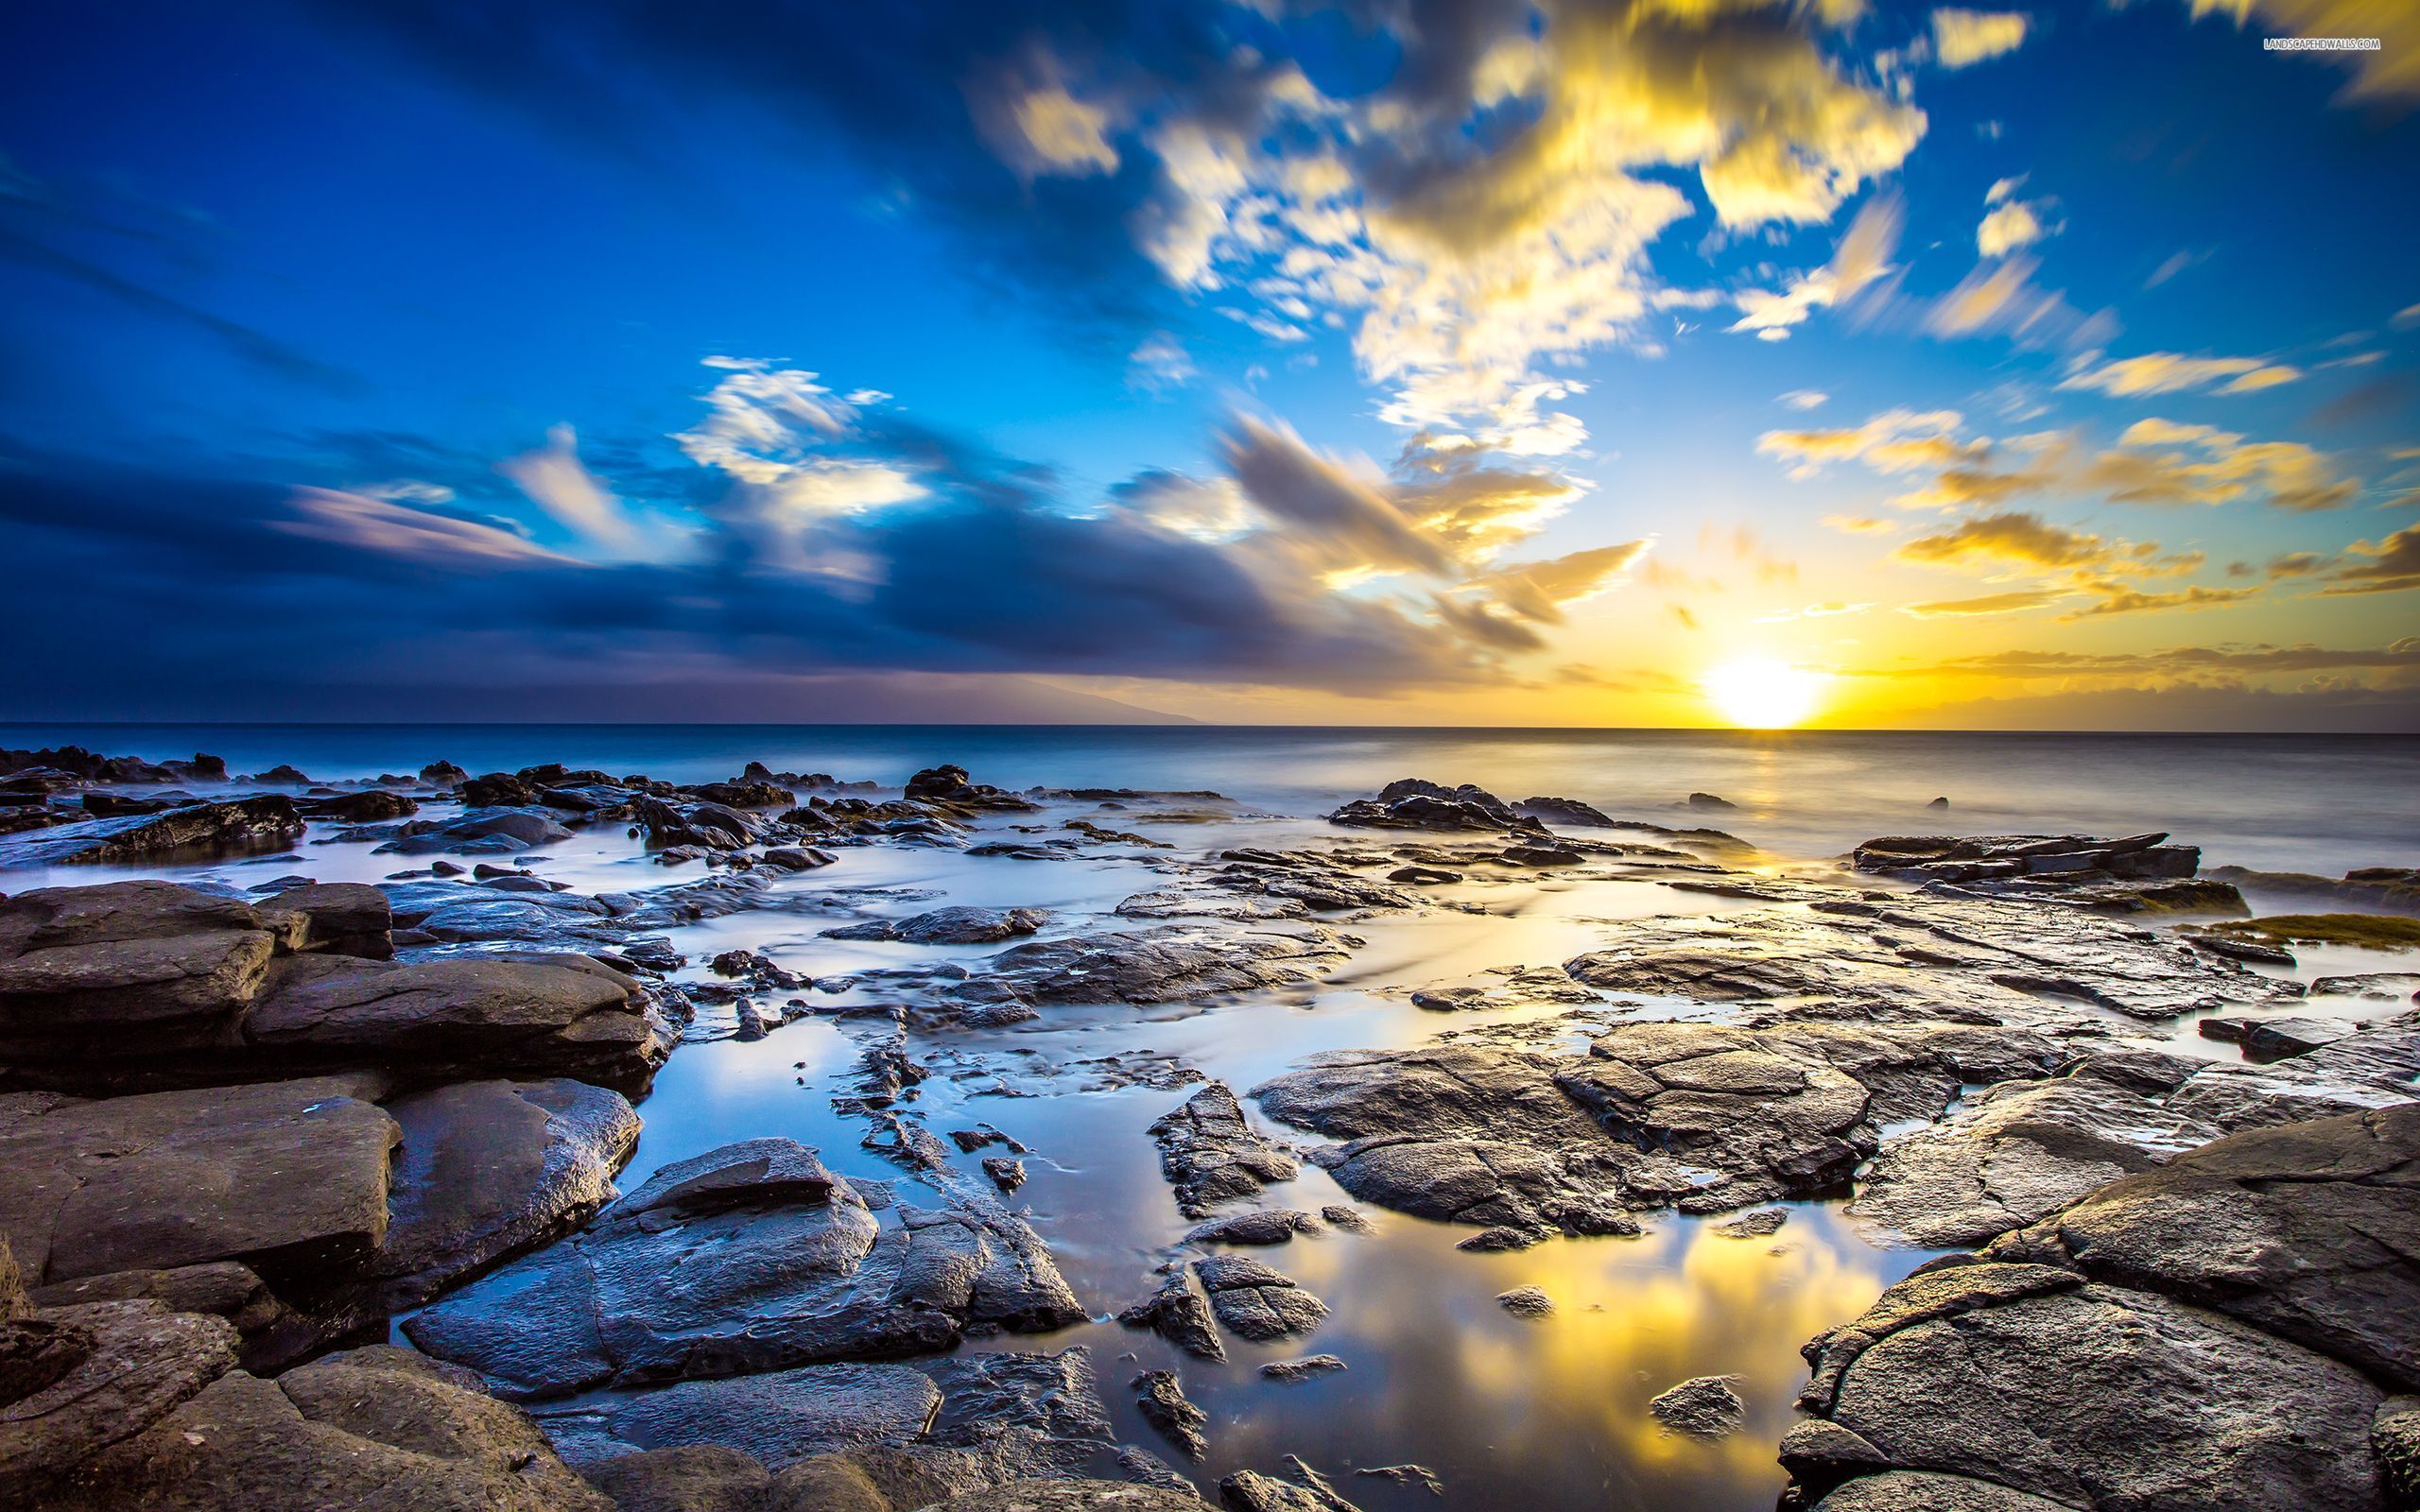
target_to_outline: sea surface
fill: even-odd
[[[1505,1255],[1458,1250],[1470,1230],[1371,1209],[1373,1234],[1324,1233],[1255,1252],[1326,1300],[1332,1313],[1309,1337],[1262,1347],[1233,1339],[1225,1366],[1195,1361],[1114,1317],[1157,1285],[1156,1266],[1189,1251],[1148,1129],[1196,1085],[1152,1068],[1222,1079],[1240,1093],[1322,1053],[1541,1027],[1580,1049],[1589,1027],[1555,1006],[1429,1014],[1407,1001],[1414,987],[1486,983],[1493,968],[1559,962],[1602,945],[1619,920],[1662,914],[1720,914],[1758,904],[1640,880],[1477,875],[1429,895],[1437,909],[1353,919],[1361,947],[1328,979],[1214,1004],[1061,1008],[1011,1029],[912,1032],[908,1049],[934,1071],[912,1104],[935,1131],[988,1123],[1032,1148],[1016,1197],[1094,1320],[1052,1334],[972,1341],[969,1349],[1089,1349],[1120,1439],[1176,1457],[1141,1418],[1126,1383],[1139,1369],[1173,1368],[1209,1418],[1210,1460],[1181,1468],[1215,1498],[1217,1476],[1303,1456],[1368,1512],[1518,1505],[1541,1511],[1768,1512],[1785,1483],[1772,1456],[1806,1372],[1797,1349],[1937,1252],[1893,1246],[1832,1202],[1792,1202],[1778,1234],[1730,1238],[1713,1221],[1652,1212],[1638,1238],[1565,1238]],[[1151,806],[1054,799],[1041,815],[985,816],[978,839],[1079,816],[1152,834],[1174,850],[1095,848],[1048,865],[888,845],[842,848],[834,866],[779,881],[783,902],[670,931],[696,981],[716,952],[743,947],[820,980],[938,960],[977,961],[996,949],[830,940],[827,927],[953,902],[1050,909],[1052,932],[1134,927],[1112,910],[1155,879],[1156,859],[1214,854],[1224,847],[1317,845],[1337,833],[1321,814],[1406,775],[1589,801],[1618,818],[1723,828],[1766,849],[1777,866],[1820,878],[1849,845],[1887,832],[2171,831],[2219,864],[2339,873],[2356,865],[2420,865],[2420,740],[2363,738],[1098,728],[695,726],[0,726],[0,747],[73,744],[159,760],[210,751],[242,773],[285,762],[322,781],[411,772],[442,758],[479,773],[549,761],[684,781],[734,777],[747,761],[896,786],[917,768],[952,761],[1001,787],[1215,789],[1238,802],[1155,824]],[[738,1140],[781,1135],[812,1146],[850,1179],[899,1182],[903,1201],[933,1200],[860,1143],[868,1125],[843,1108],[862,1052],[892,1024],[839,1015],[872,988],[815,997],[814,1010],[754,1042],[730,1038],[729,1008],[709,1008],[657,1078],[625,1191],[662,1166]],[[84,867],[0,875],[0,891],[150,873],[271,891],[287,876],[373,882],[418,864],[320,825],[291,852],[138,871]],[[616,823],[514,859],[583,893],[694,882],[700,867],[662,868]],[[1664,1388],[1706,1373],[1734,1376],[1749,1414],[1739,1434],[1705,1442],[1665,1432],[1647,1405]],[[1312,1211],[1351,1198],[1307,1161],[1299,1179],[1269,1188],[1264,1205]],[[1259,1365],[1314,1352],[1337,1353],[1349,1368],[1291,1386],[1261,1378]],[[2298,973],[2410,969],[2396,958],[2334,949],[2303,953]],[[2183,1021],[2164,1028],[2112,1022],[2191,1055],[2234,1056]],[[1540,1286],[1557,1309],[1538,1321],[1504,1310],[1498,1293]],[[1362,1472],[1410,1462],[1436,1472],[1444,1495]],[[1626,1005],[1641,1017],[1714,1017],[1708,1005],[1653,999]],[[1253,1114],[1265,1133],[1305,1148],[1319,1141]],[[1690,792],[1720,795],[1734,809],[1688,808]]]
[[[1208,788],[1286,815],[1313,815],[1402,777],[1477,783],[1511,800],[1540,794],[1582,799],[1618,817],[1656,818],[1700,791],[1738,806],[1698,816],[1779,855],[1815,859],[1881,833],[2167,830],[2204,850],[2204,863],[2339,874],[2350,866],[2420,863],[2420,736],[2369,736],[1063,726],[531,725],[0,725],[0,747],[71,744],[157,760],[210,751],[242,773],[285,762],[319,779],[359,778],[449,759],[476,774],[552,761],[691,782],[735,775],[744,763],[897,785],[918,768],[953,761],[995,786]]]

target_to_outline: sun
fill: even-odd
[[[1731,661],[1706,674],[1701,682],[1706,696],[1728,722],[1745,729],[1786,729],[1803,722],[1814,710],[1823,679],[1821,675],[1760,656]]]

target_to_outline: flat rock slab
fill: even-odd
[[[379,1346],[326,1357],[270,1381],[237,1371],[223,1376],[147,1430],[91,1461],[44,1503],[45,1512],[123,1512],[133,1507],[214,1512],[269,1507],[386,1507],[485,1509],[489,1512],[613,1512],[613,1503],[568,1470],[527,1416],[476,1391],[475,1381],[400,1349]]]
[[[896,1227],[881,1223],[856,1191],[790,1142],[757,1140],[714,1152],[655,1177],[583,1232],[456,1292],[408,1321],[405,1332],[425,1351],[478,1369],[505,1396],[542,1400],[597,1386],[777,1371],[799,1365],[944,1351],[976,1326],[1038,1332],[1085,1316],[1032,1229],[990,1198],[971,1194],[945,1210],[899,1207]]]
[[[2246,1132],[2202,1145],[2163,1166],[2108,1184],[2048,1220],[1997,1241],[1994,1255],[2068,1265],[2100,1281],[2163,1294],[2208,1308],[2354,1366],[2406,1391],[2420,1389],[2420,1104]]]
[[[174,1311],[156,1301],[129,1299],[54,1308],[32,1314],[73,1364],[38,1389],[0,1403],[0,1502],[19,1506],[43,1484],[84,1459],[147,1428],[236,1366],[236,1331],[221,1318]]]
[[[1255,1196],[1266,1182],[1292,1180],[1301,1174],[1295,1158],[1253,1129],[1231,1088],[1215,1081],[1197,1091],[1183,1105],[1153,1123],[1149,1130],[1160,1148],[1163,1173],[1174,1187],[1180,1211],[1189,1218],[1203,1218],[1220,1202]]]
[[[389,1155],[401,1137],[396,1122],[364,1096],[378,1091],[376,1078],[337,1076],[85,1101],[35,1092],[0,1096],[0,1225],[29,1281],[39,1284],[112,1272],[240,1260],[270,1278],[316,1272],[362,1261],[386,1238],[389,1223]]]
[[[989,957],[973,986],[1008,991],[1035,1004],[1162,1004],[1309,982],[1344,962],[1350,946],[1337,932],[1316,924],[1255,928],[1204,924],[1170,924],[1152,929],[1033,941]]]
[[[0,871],[63,865],[132,865],[285,849],[302,836],[305,827],[291,799],[282,795],[261,795],[232,800],[191,803],[155,813],[97,819],[0,839]]]
[[[2377,1507],[2368,1433],[2382,1394],[2359,1371],[2225,1317],[2147,1293],[2039,1278],[2044,1266],[1979,1264],[1919,1276],[1886,1293],[1867,1314],[1825,1342],[1817,1365],[1816,1398],[1833,1382],[1825,1415],[1867,1442],[1893,1468],[1968,1476],[2076,1506],[2122,1506],[2151,1512],[2187,1512],[2219,1503],[2260,1512]]]
[[[1221,1254],[1194,1263],[1192,1268],[1219,1322],[1240,1337],[1259,1344],[1311,1332],[1327,1314],[1326,1305],[1289,1278],[1249,1257]]]
[[[619,1194],[612,1179],[634,1150],[640,1131],[639,1116],[618,1092],[568,1079],[531,1082],[488,1081],[456,1084],[413,1093],[386,1105],[403,1133],[392,1182],[389,1231],[370,1265],[389,1306],[400,1308],[423,1302],[459,1279],[577,1228]]]
[[[0,902],[0,1055],[39,1059],[124,1056],[130,1040],[139,1049],[158,1051],[217,1044],[231,1036],[243,1012],[261,989],[279,943],[270,922],[245,902],[162,882],[137,881],[86,888],[42,888]]]

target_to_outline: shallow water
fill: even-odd
[[[1671,1212],[1647,1215],[1641,1238],[1555,1239],[1524,1252],[1483,1256],[1453,1248],[1472,1231],[1366,1208],[1374,1233],[1329,1232],[1253,1254],[1299,1280],[1333,1310],[1310,1336],[1262,1347],[1231,1338],[1225,1366],[1194,1360],[1113,1316],[1148,1292],[1184,1231],[1146,1126],[1191,1094],[1193,1085],[1110,1085],[1149,1068],[1184,1067],[1244,1091],[1322,1050],[1395,1046],[1523,1020],[1568,1018],[1575,1047],[1592,1019],[1563,1006],[1430,1014],[1409,1004],[1409,989],[1467,981],[1495,967],[1553,964],[1604,944],[1607,920],[1767,906],[1607,875],[1549,880],[1475,868],[1469,882],[1429,895],[1481,911],[1374,917],[1343,925],[1366,943],[1326,982],[1203,1006],[1058,1010],[1011,1029],[909,1034],[909,1050],[934,1069],[911,1104],[936,1133],[987,1123],[1032,1148],[1017,1194],[1094,1322],[1052,1334],[988,1339],[971,1349],[1089,1348],[1121,1439],[1177,1458],[1135,1412],[1126,1380],[1142,1368],[1171,1367],[1209,1417],[1210,1461],[1185,1469],[1209,1491],[1220,1473],[1302,1456],[1372,1510],[1440,1505],[1426,1490],[1353,1472],[1416,1462],[1443,1478],[1446,1505],[1762,1512],[1785,1485],[1772,1455],[1806,1371],[1796,1350],[1934,1253],[1879,1246],[1833,1203],[1795,1203],[1778,1234],[1741,1240]],[[847,847],[834,866],[779,882],[784,908],[738,913],[670,933],[693,964],[742,946],[812,977],[988,954],[996,949],[830,941],[819,931],[859,917],[909,915],[938,901],[1052,909],[1051,934],[1099,928],[1118,900],[1157,885],[1156,862],[1336,833],[1312,817],[1340,799],[1409,773],[1582,798],[1616,815],[1671,822],[1670,802],[1692,788],[1720,792],[1745,807],[1700,817],[1769,847],[1774,868],[1830,875],[1829,854],[1869,834],[1923,821],[1922,799],[1950,788],[1962,829],[2173,827],[2221,860],[2325,870],[2409,859],[2420,818],[2420,773],[2409,743],[2152,741],[2130,748],[2098,736],[2038,744],[2000,737],[1751,737],[1159,730],[487,730],[0,731],[0,745],[66,740],[158,758],[211,749],[243,771],[287,760],[320,778],[364,775],[445,757],[477,770],[551,760],[692,780],[733,775],[746,760],[896,782],[918,765],[954,758],[994,783],[1217,788],[1244,799],[1248,812],[1213,823],[1154,821],[1146,811],[1073,803],[985,820],[985,831],[1083,816],[1170,842],[1173,851],[1108,849],[1057,863],[971,857],[947,850]],[[752,1042],[701,1040],[682,1046],[657,1079],[625,1191],[661,1166],[743,1138],[787,1135],[849,1177],[897,1182],[903,1201],[933,1199],[860,1143],[868,1124],[835,1110],[864,1047],[892,1031],[888,1020],[813,1016]],[[514,860],[580,891],[635,890],[700,877],[699,866],[663,869],[610,824]],[[371,882],[421,862],[315,837],[292,854],[169,869],[247,887],[284,875]],[[1682,1379],[1734,1374],[1750,1411],[1744,1431],[1710,1444],[1664,1432],[1647,1402]],[[1307,1163],[1300,1179],[1268,1189],[1264,1205],[1309,1210],[1350,1199]],[[1317,1351],[1341,1356],[1348,1369],[1292,1385],[1262,1379],[1259,1365]],[[2295,975],[2397,969],[2378,952],[2308,952]],[[78,867],[0,878],[4,889],[134,874]],[[1544,1288],[1557,1311],[1525,1321],[1495,1300],[1521,1284]],[[2126,1032],[2229,1057],[2185,1022]],[[1705,1006],[1630,998],[1634,1017],[1719,1016]],[[805,997],[819,1010],[883,1000],[877,985]],[[2394,1006],[2343,1002],[2330,1011],[2369,1017]],[[952,1155],[959,1170],[979,1182],[978,1155]],[[1266,1133],[1301,1146],[1312,1137],[1264,1123]],[[2128,773],[2115,792],[2095,787],[2103,769]],[[2357,792],[2369,812],[2357,825],[2342,810]]]

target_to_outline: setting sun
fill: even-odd
[[[1727,721],[1743,728],[1761,729],[1786,728],[1799,724],[1814,711],[1822,676],[1767,658],[1742,658],[1714,669],[1701,680],[1706,696]]]

